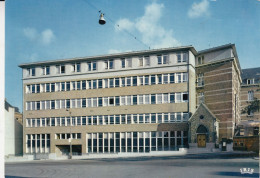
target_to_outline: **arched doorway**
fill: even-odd
[[[208,130],[204,125],[200,125],[197,129],[196,133],[197,135],[197,146],[200,147],[206,147],[206,142],[207,138]]]

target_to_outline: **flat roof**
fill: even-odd
[[[235,44],[228,43],[230,44],[227,44],[211,48],[206,49],[204,50],[198,51],[197,55],[205,54],[208,53],[221,50],[224,49],[232,48],[233,50],[234,55],[237,62],[238,66],[241,72],[241,68],[237,53],[236,49]]]
[[[51,64],[56,64],[73,62],[77,62],[89,60],[97,60],[104,59],[119,58],[133,56],[145,55],[152,54],[169,52],[174,51],[190,50],[194,55],[197,55],[197,50],[196,52],[195,48],[191,45],[187,46],[173,47],[167,48],[153,49],[149,50],[135,51],[119,53],[109,54],[93,56],[79,57],[63,59],[52,60],[35,62],[29,63],[24,63],[19,65],[20,68],[23,68],[31,66],[35,66]]]

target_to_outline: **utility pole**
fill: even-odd
[[[71,130],[71,126],[70,128],[70,140],[69,138],[70,146],[70,154],[69,159],[72,159],[72,140],[71,136],[72,138]]]

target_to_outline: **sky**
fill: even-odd
[[[247,68],[260,67],[260,58],[258,55],[260,48],[260,0],[161,0],[90,0],[21,0],[17,1],[11,0],[6,0],[6,29],[5,96],[10,105],[17,106],[22,112],[22,70],[18,66],[19,64],[32,62],[107,54],[130,51],[134,51],[160,48],[192,45],[197,51],[230,43],[235,43],[240,62],[241,68]],[[102,26],[98,24],[100,10],[105,14],[106,24]]]

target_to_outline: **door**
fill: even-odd
[[[197,137],[197,141],[198,147],[206,147],[206,135],[204,134],[198,134]]]

